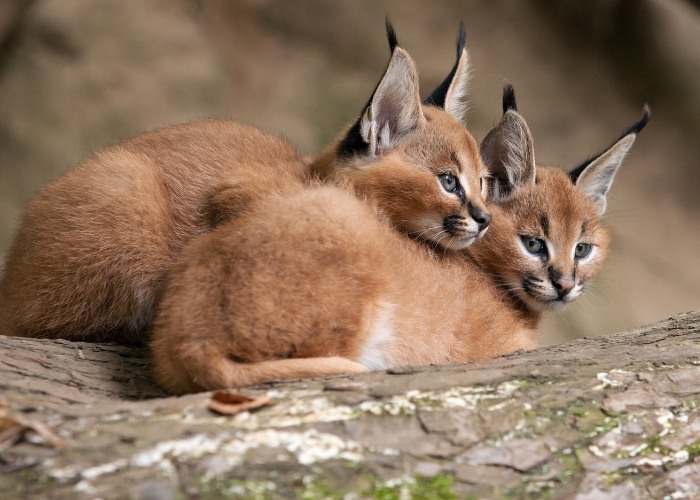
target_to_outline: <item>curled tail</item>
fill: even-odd
[[[368,369],[364,365],[343,357],[329,357],[299,358],[271,360],[249,363],[236,362],[226,357],[223,353],[207,352],[189,353],[184,358],[171,351],[164,353],[154,349],[154,368],[157,381],[165,389],[175,394],[241,387],[283,380],[366,372]]]

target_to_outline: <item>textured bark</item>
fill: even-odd
[[[606,337],[595,337],[466,365],[416,368],[358,376],[288,382],[246,389],[246,395],[268,395],[276,404],[230,417],[217,415],[207,410],[208,393],[175,398],[165,396],[151,381],[147,349],[118,346],[0,337],[0,390],[5,417],[0,419],[0,444],[14,421],[24,423],[23,438],[0,453],[0,498],[58,498],[93,497],[175,498],[179,497],[338,498],[351,491],[370,498],[422,497],[431,491],[434,498],[468,497],[651,498],[691,496],[700,486],[700,355],[700,312],[679,315],[651,326]],[[49,431],[63,442],[51,445]]]

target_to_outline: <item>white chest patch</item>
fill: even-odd
[[[376,310],[371,327],[369,339],[363,348],[361,353],[357,361],[371,370],[382,370],[388,368],[389,364],[389,358],[388,354],[389,344],[393,336],[394,305],[389,303],[380,303]]]

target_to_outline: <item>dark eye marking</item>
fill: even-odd
[[[548,218],[546,214],[542,214],[540,217],[540,225],[542,229],[545,236],[549,237],[549,233],[550,227]]]
[[[456,153],[454,151],[450,153],[450,160],[457,166],[459,170],[463,170],[462,165],[458,158]]]

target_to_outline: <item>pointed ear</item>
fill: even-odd
[[[360,135],[368,147],[369,154],[373,156],[379,155],[393,148],[402,137],[424,124],[425,120],[421,107],[418,86],[418,75],[414,64],[408,53],[400,47],[396,47],[383,77],[380,81],[368,105],[359,120]]]
[[[617,171],[636,139],[637,134],[642,130],[649,120],[651,115],[649,107],[645,105],[642,117],[631,125],[620,137],[620,138],[604,151],[596,155],[573,170],[569,174],[576,187],[584,192],[595,203],[599,215],[603,215],[606,211],[607,203],[606,196],[611,186]]]
[[[464,28],[464,24],[460,22],[460,27],[457,42],[457,59],[451,71],[445,79],[423,102],[427,105],[432,105],[443,108],[458,121],[462,123],[466,123],[467,104],[466,97],[468,92],[469,74],[470,66],[468,54],[465,47],[466,39],[466,32]]]
[[[422,111],[419,95],[418,76],[415,65],[407,52],[397,45],[396,37],[390,24],[387,24],[388,33],[392,54],[387,68],[359,119],[348,131],[338,148],[339,156],[363,155],[373,157],[378,156],[393,148],[403,137],[423,125],[426,121]]]
[[[480,148],[481,157],[489,171],[489,187],[488,200],[497,203],[502,203],[508,200],[518,188],[534,184],[536,171],[533,141],[527,124],[522,116],[517,112],[513,87],[508,82],[504,87],[503,101],[504,113],[500,123],[490,130],[482,142]]]

